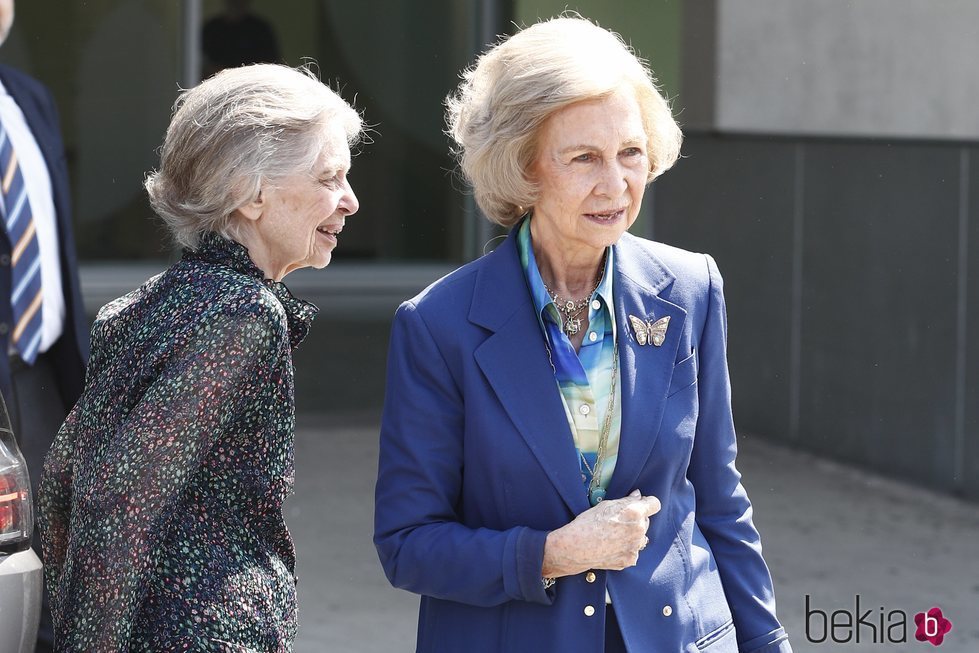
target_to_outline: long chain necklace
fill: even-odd
[[[613,341],[614,350],[609,397],[605,416],[599,442],[594,469],[589,466],[585,457],[579,447],[579,455],[586,468],[591,475],[588,491],[589,501],[592,506],[598,505],[606,496],[606,489],[600,486],[601,472],[607,457],[607,447],[615,401],[615,394],[618,363],[618,350],[615,342]]]
[[[601,502],[606,497],[606,489],[600,486],[601,472],[607,457],[607,448],[615,402],[615,394],[618,366],[617,337],[613,342],[613,359],[611,375],[609,398],[599,442],[594,469],[589,465],[585,456],[580,447],[577,448],[580,459],[591,477],[587,491],[590,505],[594,506]],[[553,362],[550,347],[545,337],[545,346],[552,369],[556,376],[556,368]]]

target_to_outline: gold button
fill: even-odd
[[[584,614],[589,617],[593,616],[595,613],[595,609],[592,605],[587,605],[584,609]]]
[[[601,304],[598,299],[594,299],[591,304],[591,308],[595,310],[599,310],[601,308]]]
[[[590,583],[594,583],[596,579],[596,575],[594,572],[590,571],[586,573],[585,578],[586,582]]]
[[[664,606],[662,611],[664,616],[668,617],[672,615],[673,611],[672,607],[669,605],[665,605],[667,606]]]
[[[590,342],[596,342],[598,338],[598,336],[596,332],[593,331],[589,333],[589,338]]]

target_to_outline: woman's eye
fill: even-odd
[[[621,154],[628,157],[641,156],[643,153],[640,147],[633,147],[625,149]]]
[[[334,175],[334,176],[322,179],[321,182],[324,186],[331,188],[336,188],[339,184],[339,175]]]
[[[594,156],[590,153],[584,153],[574,157],[573,161],[580,162],[588,162],[593,160]]]

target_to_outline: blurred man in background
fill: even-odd
[[[281,56],[277,38],[270,22],[251,12],[251,0],[225,0],[225,11],[209,19],[204,25],[202,33],[202,45],[204,60],[202,79],[206,79],[220,70],[255,63],[281,63]]]
[[[83,386],[88,350],[88,328],[81,297],[70,211],[70,190],[57,110],[50,92],[36,80],[8,66],[0,65],[0,214],[4,223],[0,233],[0,350],[0,388],[10,413],[12,427],[28,466],[35,498],[45,455],[70,408],[75,404]],[[37,652],[52,651],[53,633],[45,595]],[[6,39],[14,19],[14,0],[0,0],[0,45]],[[40,554],[39,536],[35,528],[34,548]]]

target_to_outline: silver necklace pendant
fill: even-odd
[[[564,329],[565,333],[570,337],[572,337],[578,333],[581,326],[581,322],[580,318],[576,318],[572,319],[565,319]]]

